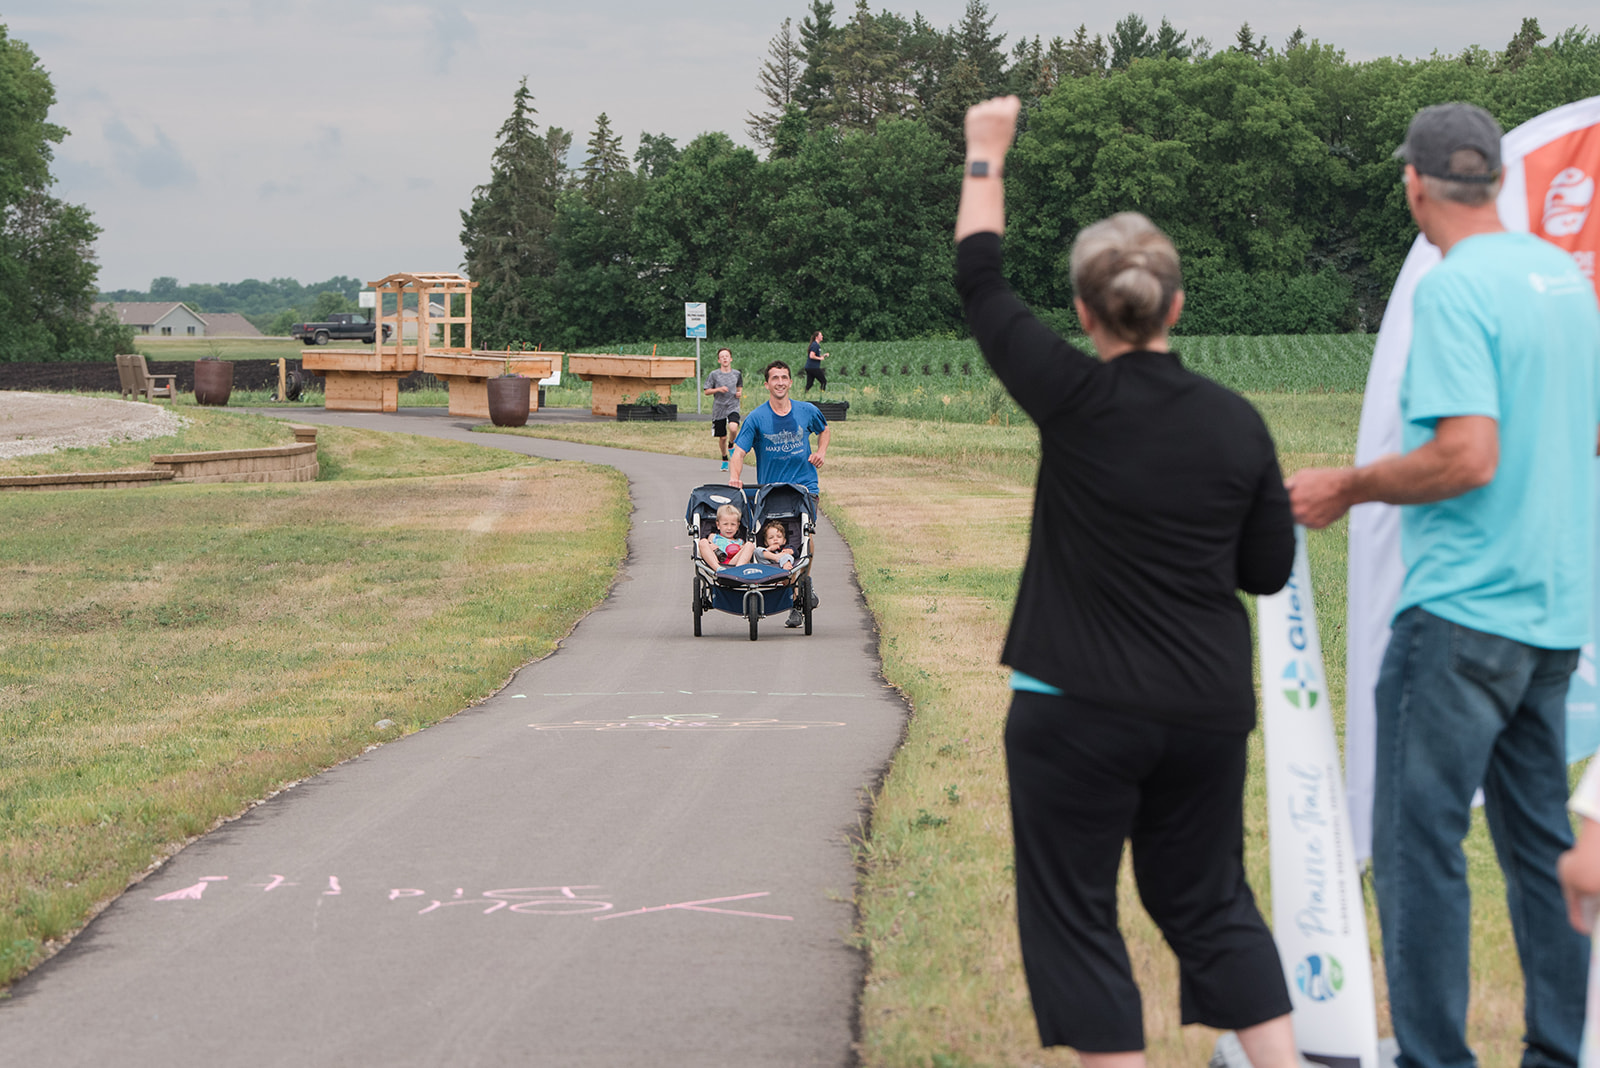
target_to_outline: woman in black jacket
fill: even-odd
[[[1002,661],[1013,669],[1013,700],[1006,729],[1023,960],[1043,1044],[1074,1046],[1088,1068],[1143,1065],[1141,1003],[1116,922],[1116,881],[1124,842],[1131,839],[1140,897],[1179,958],[1183,1021],[1236,1031],[1256,1068],[1298,1065],[1281,960],[1244,877],[1242,803],[1248,735],[1255,723],[1250,627],[1235,590],[1271,594],[1287,581],[1295,551],[1292,518],[1269,432],[1246,400],[1184,367],[1166,340],[1184,305],[1177,255],[1167,237],[1140,214],[1120,214],[1081,231],[1071,251],[1075,309],[1099,359],[1069,346],[1016,298],[1001,274],[1002,170],[1019,106],[1012,96],[975,106],[967,115],[968,160],[957,221],[957,281],[972,332],[998,378],[1040,428],[1041,455],[1029,550]]]

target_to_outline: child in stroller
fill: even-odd
[[[699,553],[701,558],[715,570],[739,566],[749,562],[757,551],[756,542],[741,540],[739,536],[744,514],[738,506],[730,503],[718,506],[715,519],[716,531],[699,540]]]
[[[792,570],[796,557],[795,550],[787,544],[788,534],[782,521],[776,519],[767,521],[761,529],[755,556],[768,563],[774,564],[788,570]]]
[[[692,490],[686,514],[694,571],[692,604],[695,636],[701,635],[703,614],[710,609],[747,617],[751,640],[757,640],[760,618],[790,610],[792,623],[812,633],[812,608],[818,603],[810,588],[811,538],[815,530],[815,502],[805,487],[791,484],[766,484],[752,487],[704,486]],[[794,556],[789,568],[759,557],[752,533],[776,527],[778,534],[764,534]],[[715,537],[743,545],[751,554],[731,565],[718,566]],[[733,527],[733,533],[723,533],[719,528]]]

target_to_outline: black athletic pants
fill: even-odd
[[[808,366],[804,368],[804,372],[806,379],[805,392],[809,392],[814,379],[820,385],[821,389],[826,390],[827,385],[826,372],[821,367],[814,369]]]
[[[1125,840],[1132,839],[1134,871],[1142,902],[1179,958],[1182,1021],[1234,1031],[1287,1014],[1291,1007],[1276,946],[1244,878],[1242,803],[1248,736],[1177,727],[1056,697],[1021,691],[1014,694],[1005,734],[1013,819],[1018,918],[1023,962],[1042,1043],[1092,1052],[1128,1052],[1144,1048],[1140,997],[1117,924],[1117,878]]]

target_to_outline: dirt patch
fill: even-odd
[[[0,390],[0,459],[47,453],[63,447],[97,447],[117,441],[134,441],[176,434],[186,422],[168,407],[150,403]]]

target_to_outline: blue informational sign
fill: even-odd
[[[706,304],[702,302],[695,303],[685,302],[685,338],[702,339],[707,337],[707,321]]]

